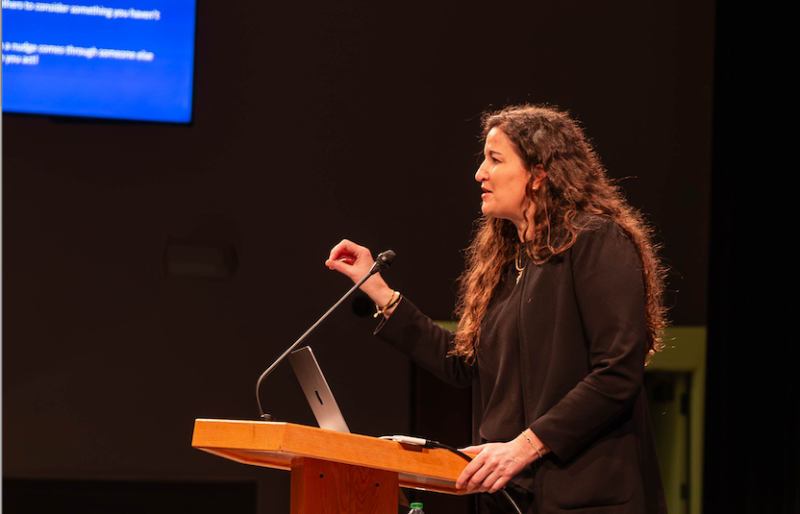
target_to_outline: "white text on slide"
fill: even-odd
[[[133,8],[121,9],[123,8],[110,8],[99,5],[77,5],[65,4],[58,2],[53,3],[47,2],[38,2],[11,0],[2,0],[2,9],[48,13],[93,16],[97,16],[104,17],[108,19],[125,19],[148,20],[157,21],[161,19],[161,11],[157,10],[150,10],[146,11]]]

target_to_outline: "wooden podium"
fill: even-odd
[[[398,507],[398,487],[415,488],[451,494],[466,494],[455,489],[455,481],[467,463],[460,457],[446,450],[425,448],[367,436],[337,432],[318,428],[287,423],[228,420],[196,419],[194,427],[192,447],[242,463],[291,471],[291,514],[396,514]]]

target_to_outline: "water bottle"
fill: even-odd
[[[410,504],[411,509],[408,514],[424,514],[423,510],[423,504],[420,502],[416,502]]]

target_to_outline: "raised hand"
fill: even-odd
[[[333,247],[325,264],[329,269],[337,271],[347,276],[355,283],[365,276],[370,270],[374,262],[373,256],[369,249],[345,239]],[[380,274],[374,274],[359,288],[365,293],[378,305],[382,306],[387,304],[392,298],[393,291],[386,283]],[[387,318],[391,311],[387,311],[383,313]]]

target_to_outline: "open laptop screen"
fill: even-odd
[[[320,428],[342,432],[349,433],[350,431],[336,402],[329,386],[310,347],[306,346],[290,354],[288,358],[315,416]]]

